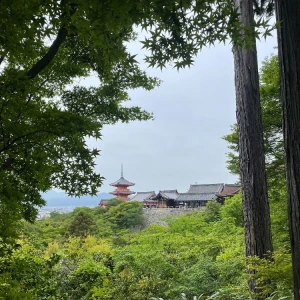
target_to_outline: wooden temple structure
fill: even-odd
[[[147,192],[137,192],[133,197],[131,200],[131,201],[135,201],[142,202],[144,206],[144,208],[157,208],[157,201],[152,199],[156,196],[155,191],[151,191]]]
[[[237,194],[241,191],[241,185],[237,184],[224,184],[224,185],[223,189],[221,193],[217,194],[218,199],[217,200],[223,205],[226,198],[230,198]]]
[[[163,191],[159,191],[159,193],[152,199],[157,201],[157,207],[160,208],[176,207],[175,198],[176,200],[179,194],[177,190],[161,190]]]
[[[235,184],[226,184],[220,183],[218,184],[191,184],[189,190],[185,193],[180,193],[175,200],[177,206],[198,207],[205,206],[210,201],[217,201],[222,204],[227,197],[231,197],[238,193],[241,189],[241,185]]]
[[[177,190],[162,190],[156,195],[155,191],[143,192],[137,192],[131,200],[131,201],[135,201],[142,202],[144,206],[144,208],[162,208],[175,207],[176,205],[175,200],[178,196],[179,194]]]

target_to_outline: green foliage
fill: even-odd
[[[21,231],[22,225],[20,221],[19,221],[21,213],[20,211],[15,212],[15,207],[12,206],[14,205],[7,205],[4,203],[0,203],[0,239],[5,243],[9,243],[13,244],[19,235]],[[0,254],[1,256],[1,252],[0,250]]]
[[[144,88],[149,91],[160,83],[157,79],[148,77],[139,67],[133,56],[128,53],[125,43],[135,38],[134,25],[140,18],[138,10],[134,15],[132,9],[137,3],[130,5],[110,2],[104,7],[96,1],[50,1],[30,0],[24,5],[18,1],[4,1],[0,15],[2,32],[0,39],[0,61],[1,65],[0,78],[0,154],[0,185],[1,205],[11,212],[18,221],[21,217],[32,222],[36,216],[36,207],[45,204],[39,192],[55,187],[65,190],[70,195],[95,194],[103,178],[94,171],[95,159],[99,154],[99,149],[89,149],[86,143],[86,137],[100,139],[103,125],[134,120],[149,120],[153,116],[138,107],[123,106],[122,102],[129,100],[128,89]],[[97,87],[86,87],[77,85],[78,81],[92,74],[100,79]]]
[[[189,297],[199,293],[199,291],[207,295],[218,289],[218,279],[219,275],[217,266],[213,261],[212,257],[208,256],[201,256],[198,262],[190,268],[183,271],[181,275],[184,280],[184,285],[178,285],[175,291],[178,295],[181,292],[183,292]]]
[[[276,295],[272,298],[277,300],[280,295],[292,295],[291,285],[293,285],[292,270],[292,265],[291,256],[285,249],[281,249],[274,252],[272,260],[260,259],[256,257],[251,257],[249,260],[249,268],[256,270],[255,274],[250,275],[250,278],[256,281],[258,291],[261,287],[261,294],[265,297],[275,291],[276,291]]]
[[[107,220],[108,220],[117,227],[126,229],[136,225],[142,225],[144,220],[143,215],[142,208],[143,210],[143,203],[142,203],[135,201],[126,202],[122,201],[122,203],[118,205],[116,205],[110,206],[108,211],[106,215]]]
[[[111,299],[108,287],[111,275],[110,274],[114,267],[109,243],[104,240],[98,240],[94,237],[89,236],[90,232],[99,236],[105,236],[123,232],[130,227],[141,224],[143,220],[141,203],[135,202],[125,203],[123,202],[105,209],[99,208],[91,209],[86,207],[76,208],[71,214],[64,214],[52,213],[50,218],[39,221],[34,225],[24,222],[25,228],[24,233],[30,241],[34,241],[35,247],[24,245],[16,251],[11,245],[1,249],[5,259],[0,267],[0,274],[5,280],[3,284],[3,295],[25,293],[26,299],[43,299],[51,296],[61,299],[92,299],[101,295],[102,299]],[[103,224],[99,220],[105,221],[110,232],[98,226]],[[75,237],[66,236],[67,231]],[[49,245],[44,245],[47,240]],[[33,279],[38,276],[38,280]],[[51,265],[50,269],[46,266]]]
[[[232,284],[238,284],[242,279],[241,274],[245,266],[243,255],[243,228],[237,229],[232,221],[227,219],[207,223],[205,213],[198,213],[169,220],[169,228],[153,225],[130,240],[116,256],[116,271],[122,273],[125,278],[121,276],[120,295],[116,299],[122,299],[121,295],[127,295],[130,291],[131,297],[127,299],[148,299],[152,296],[159,295],[167,299],[179,299],[179,295],[184,290],[189,296],[195,291],[208,294],[212,293],[218,288]],[[232,273],[228,270],[233,266]],[[139,282],[140,278],[144,279]]]
[[[76,214],[68,229],[69,233],[74,236],[81,236],[83,237],[95,233],[96,229],[96,224],[92,217],[87,213],[86,213],[82,211]]]
[[[60,295],[64,295],[64,299],[68,299],[68,297],[75,299],[92,299],[95,291],[97,291],[97,295],[102,290],[108,279],[109,269],[105,267],[102,261],[98,261],[94,259],[89,255],[82,259],[77,263],[73,261],[69,261],[69,267],[72,266],[73,270],[63,274],[64,276],[67,275],[67,280],[62,278]],[[63,263],[66,264],[66,262]]]
[[[242,198],[240,194],[238,194],[231,198],[227,198],[225,201],[226,205],[222,206],[220,210],[220,213],[223,219],[228,218],[234,218],[235,224],[238,227],[243,227],[243,221],[242,202]]]
[[[42,219],[33,224],[24,221],[24,227],[23,232],[27,239],[29,240],[38,247],[44,247],[55,239],[60,242],[63,242],[70,236],[86,237],[88,235],[94,235],[98,237],[106,237],[125,232],[132,228],[138,227],[139,228],[143,225],[144,219],[142,207],[142,204],[138,202],[126,202],[118,200],[112,200],[111,204],[105,208],[99,207],[92,208],[84,207],[75,208],[72,213],[62,214],[55,212],[50,214],[50,218]]]
[[[204,213],[205,215],[205,219],[207,222],[211,222],[215,221],[219,219],[220,213],[221,204],[216,201],[210,201],[206,204],[206,208]]]
[[[0,299],[48,299],[55,295],[55,287],[57,283],[55,273],[53,268],[58,262],[59,258],[57,255],[53,255],[45,260],[42,252],[27,244],[22,243],[20,248],[16,249],[3,259],[0,260]]]
[[[227,168],[232,174],[236,174],[239,175],[240,173],[238,151],[238,133],[237,124],[235,124],[230,127],[231,131],[231,133],[223,137],[224,140],[228,142],[228,143],[227,147],[231,150],[227,155]]]
[[[181,300],[184,292],[186,299],[195,299],[194,296],[201,299],[251,299],[247,286],[248,277],[245,271],[247,266],[244,255],[244,238],[241,214],[241,195],[237,195],[226,200],[224,206],[212,201],[207,211],[193,213],[168,219],[168,226],[152,225],[148,228],[140,231],[131,231],[127,228],[140,223],[141,204],[136,202],[126,202],[107,208],[78,208],[69,214],[52,214],[50,218],[30,225],[24,232],[24,238],[30,242],[20,242],[21,247],[6,244],[1,251],[4,255],[0,260],[0,276],[3,283],[1,292],[6,295],[19,295],[24,295],[24,299],[98,299],[117,300],[146,300],[153,298]],[[252,275],[258,283],[271,279],[267,285],[263,285],[262,294],[271,295],[269,299],[279,299],[290,294],[292,287],[291,257],[288,248],[276,249],[273,261],[253,259],[248,261],[248,266],[258,271]],[[64,233],[77,216],[88,216],[96,223],[94,236],[87,235],[67,236]],[[37,242],[33,246],[30,241],[38,240],[51,240],[47,246]],[[280,228],[276,228],[280,234]]]
[[[221,291],[213,294],[209,296],[205,296],[202,294],[199,296],[194,296],[190,298],[184,293],[181,294],[181,300],[225,300],[237,299],[242,300],[254,300],[251,296],[241,295],[238,294],[233,292],[228,294],[224,293]],[[268,300],[282,300],[293,299],[293,296],[289,295],[290,296],[283,296],[277,295],[280,293],[275,292],[263,299]],[[154,297],[150,299],[153,300],[165,300],[162,298],[156,298]]]
[[[123,200],[116,198],[109,200],[106,205],[107,210],[108,209],[113,206],[116,206],[124,202]]]

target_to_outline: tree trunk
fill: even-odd
[[[236,109],[239,138],[240,173],[241,177],[243,201],[244,228],[245,232],[246,256],[257,256],[261,258],[266,258],[269,253],[273,251],[272,244],[269,205],[268,200],[266,179],[263,134],[259,88],[259,81],[257,57],[256,44],[254,37],[252,48],[238,47],[233,48],[235,71],[235,77],[236,99],[237,109]],[[240,20],[243,26],[249,26],[253,23],[254,17],[253,13],[252,0],[234,0],[235,5],[238,9],[240,14]],[[250,280],[249,287],[251,291],[255,291],[255,283]]]
[[[289,223],[292,257],[294,288],[294,300],[300,300],[300,17],[300,0],[276,0],[276,12],[278,21],[282,21],[280,28],[278,30],[278,38],[281,84],[281,93],[283,109],[283,127],[286,157],[286,164],[288,196],[288,207]]]

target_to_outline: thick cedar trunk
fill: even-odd
[[[245,236],[246,252],[246,256],[257,256],[261,258],[266,258],[268,253],[273,251],[272,245],[269,207],[267,191],[263,135],[260,101],[258,69],[256,44],[254,39],[252,48],[248,49],[244,47],[234,47],[233,52],[234,56],[235,74],[236,101],[237,107],[237,118],[239,137],[239,146],[240,170],[242,186],[243,206]],[[252,0],[234,0],[236,6],[239,10],[240,14],[240,20],[244,26],[250,26],[254,20],[252,4]],[[249,289],[255,291],[255,284],[249,281]]]
[[[277,19],[282,22],[278,32],[279,59],[280,63],[281,81],[281,93],[283,108],[283,127],[286,157],[287,182],[288,192],[288,209],[293,268],[294,290],[294,300],[300,300],[300,0],[277,0],[276,7]]]

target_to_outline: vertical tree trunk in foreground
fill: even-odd
[[[281,93],[283,109],[283,127],[286,157],[287,182],[288,192],[288,206],[289,224],[292,256],[294,288],[294,300],[300,300],[300,0],[277,0],[276,7],[277,19],[282,22],[278,32],[278,38],[281,84]]]
[[[254,38],[252,48],[247,49],[244,47],[234,47],[233,52],[234,56],[235,74],[236,101],[237,105],[237,120],[239,135],[239,146],[240,168],[243,198],[243,208],[246,251],[246,256],[257,256],[261,258],[266,258],[267,254],[273,250],[272,245],[269,207],[267,191],[263,135],[259,88],[259,82],[256,43]],[[243,26],[249,26],[253,23],[254,17],[253,13],[252,0],[234,0],[235,5],[238,9],[240,14],[240,20]],[[255,283],[251,281],[249,287],[251,291],[255,291]]]

